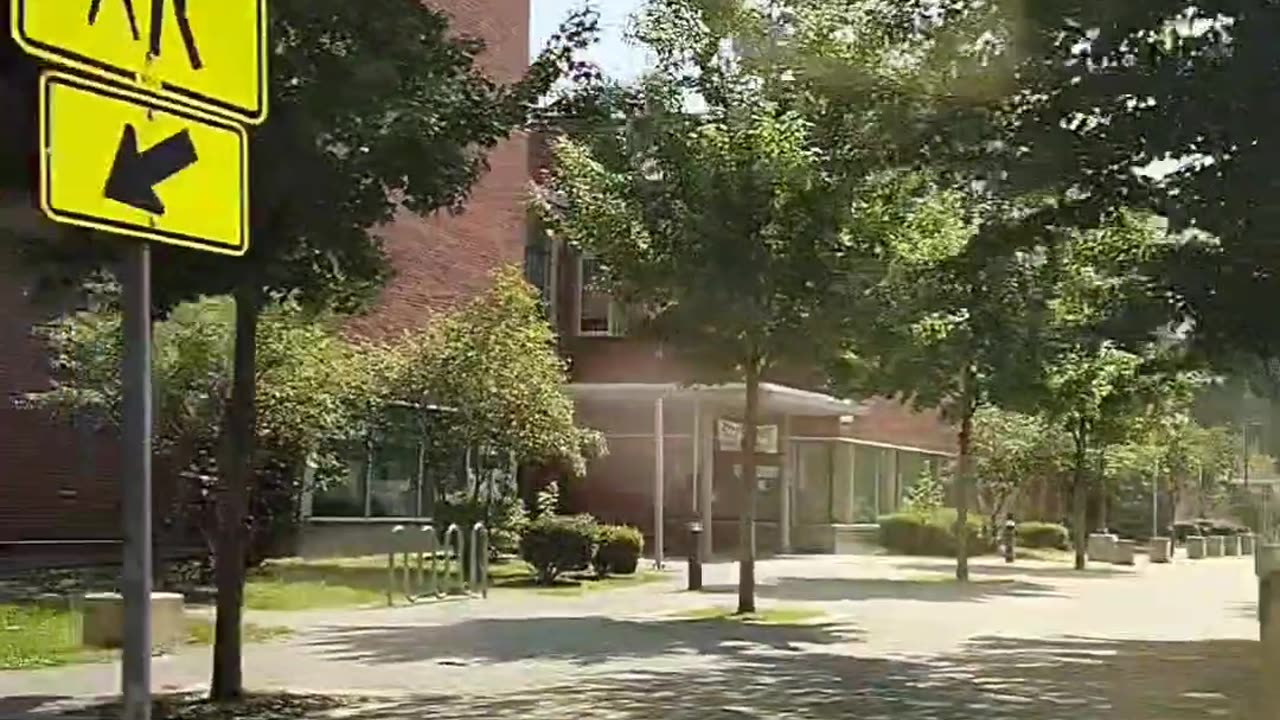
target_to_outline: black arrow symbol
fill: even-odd
[[[139,152],[136,128],[131,124],[126,123],[104,191],[105,197],[138,209],[161,215],[165,214],[165,207],[153,188],[170,177],[197,162],[198,157],[188,130],[182,130],[143,152]]]

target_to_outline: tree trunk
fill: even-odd
[[[757,361],[753,358],[746,367],[746,392],[741,454],[743,500],[739,544],[740,562],[738,596],[738,614],[755,613],[755,524],[757,485],[756,437],[758,432],[759,370]]]
[[[256,287],[241,285],[235,293],[236,323],[233,380],[226,421],[222,490],[220,494],[216,558],[216,580],[217,594],[211,698],[216,701],[235,700],[243,694],[241,625],[244,588],[247,526],[246,521],[248,485],[252,475],[256,419],[256,334],[260,312],[259,293]]]
[[[961,398],[961,421],[958,436],[958,449],[959,453],[956,501],[957,508],[956,531],[957,547],[955,576],[958,581],[965,582],[969,581],[969,549],[967,540],[968,514],[971,493],[972,477],[972,441],[973,419],[975,409],[972,367],[967,365],[962,371],[960,392]]]
[[[1075,433],[1075,456],[1073,466],[1072,491],[1073,495],[1073,522],[1075,554],[1075,569],[1084,570],[1086,566],[1087,514],[1088,489],[1085,477],[1085,468],[1087,448],[1087,439],[1084,422],[1080,422]]]

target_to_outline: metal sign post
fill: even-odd
[[[243,256],[249,249],[248,135],[240,123],[259,124],[267,118],[267,0],[224,0],[195,4],[184,0],[95,0],[0,0],[10,3],[10,35],[25,52],[72,72],[43,71],[40,80],[40,205],[52,220],[130,237],[122,267],[124,355],[122,368],[124,473],[122,493],[125,547],[123,562],[124,633],[122,685],[126,720],[150,720],[151,650],[150,604],[152,587],[151,448],[152,409],[150,248],[143,240],[166,243],[224,255]]]
[[[123,399],[123,444],[124,456],[123,501],[124,547],[123,570],[124,632],[122,671],[125,720],[149,720],[151,707],[151,649],[150,602],[152,588],[151,441],[152,411],[151,362],[151,297],[150,248],[146,242],[130,242],[123,262],[123,322],[124,344],[122,375]]]

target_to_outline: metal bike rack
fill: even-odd
[[[418,586],[422,593],[421,597],[431,596],[439,598],[442,594],[439,581],[438,562],[439,540],[433,525],[427,524],[420,528],[424,541],[418,553],[417,562]],[[425,570],[424,557],[424,552],[430,556],[430,592],[425,590],[427,584],[424,575]]]
[[[387,554],[387,606],[394,605],[394,594],[397,587],[410,604],[429,597],[441,596],[438,579],[438,564],[439,542],[433,526],[429,524],[420,527],[418,535],[422,542],[412,542],[418,539],[411,536],[409,528],[399,524],[392,529],[393,543]],[[397,554],[401,554],[400,576],[397,581]],[[427,574],[427,560],[430,556],[430,575]],[[416,569],[414,561],[416,554]]]
[[[472,527],[471,538],[470,557],[471,561],[469,582],[471,592],[478,592],[482,597],[487,598],[489,579],[488,570],[489,534],[487,529],[482,522],[478,522]]]
[[[407,529],[402,525],[396,525],[391,529],[392,537],[392,541],[387,554],[387,577],[386,596],[387,606],[390,607],[394,605],[394,594],[396,587],[396,558],[397,550]]]
[[[387,554],[387,606],[394,606],[396,590],[400,591],[408,602],[413,603],[430,598],[445,598],[454,588],[463,593],[477,593],[487,598],[489,579],[487,564],[489,548],[489,533],[483,523],[477,522],[470,530],[470,570],[466,566],[467,556],[463,530],[456,524],[451,524],[445,530],[442,541],[431,524],[421,525],[415,539],[407,526],[399,525],[392,528],[392,542]],[[440,567],[441,550],[445,551],[443,574]],[[397,569],[397,555],[403,556]]]
[[[463,564],[464,557],[463,536],[461,528],[456,523],[449,525],[444,534],[443,546],[451,552],[451,558],[446,556],[446,563],[453,563],[446,566],[445,575],[445,595],[450,591],[449,580],[450,576],[456,576],[456,586],[461,592],[466,592],[466,579]]]

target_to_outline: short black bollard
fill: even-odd
[[[1007,517],[1003,527],[1004,553],[1004,558],[1006,563],[1013,563],[1015,559],[1016,533],[1016,522],[1011,512]]]
[[[692,521],[688,526],[690,534],[690,550],[688,556],[688,590],[693,591],[701,590],[703,585],[702,569],[701,544],[700,538],[703,531],[701,523]]]

